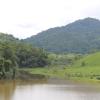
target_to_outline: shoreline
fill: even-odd
[[[100,84],[100,80],[97,80],[97,79],[86,78],[86,77],[68,77],[68,76],[66,77],[62,75],[61,77],[58,73],[50,73],[45,71],[46,73],[43,73],[41,70],[40,72],[35,72],[35,71],[32,71],[32,69],[27,69],[27,70],[25,69],[25,70],[21,70],[21,75],[23,75],[24,76],[25,75],[26,77],[23,78],[23,77],[20,77],[20,79],[24,79],[27,80],[28,77],[28,80],[31,79],[33,80],[33,79],[61,79],[61,80],[65,80],[65,81],[72,81],[72,82],[77,82],[77,83],[84,83],[84,84]],[[22,73],[22,71],[24,72]],[[24,73],[24,74],[23,74]],[[31,76],[31,77],[30,77]]]

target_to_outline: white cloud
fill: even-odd
[[[61,26],[78,19],[86,17],[95,17],[100,19],[100,11],[99,13],[100,5],[100,1],[98,0],[0,0],[0,30],[1,32],[5,32],[10,33],[17,37],[21,38],[25,38],[35,34],[43,30],[47,29],[51,27]]]

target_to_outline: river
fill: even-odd
[[[100,100],[100,87],[99,85],[79,84],[81,83],[69,82],[60,80],[52,79],[54,80],[50,79],[52,80],[43,80],[27,81],[0,81],[0,100]]]

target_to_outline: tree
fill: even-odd
[[[16,55],[14,53],[13,49],[10,44],[5,42],[6,43],[2,43],[0,46],[0,57],[1,55],[0,62],[0,68],[1,76],[5,78],[8,76],[6,75],[9,71],[10,75],[11,73],[13,77],[14,72],[13,74],[14,70],[15,72],[16,62]]]

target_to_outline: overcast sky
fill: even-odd
[[[74,21],[78,19],[82,19],[86,17],[90,17],[100,19],[100,0],[0,0],[0,32],[5,32],[11,34],[12,34],[16,37],[20,38],[24,38],[28,37],[32,35],[34,35],[43,30],[47,30],[46,29],[58,26],[62,26]]]

